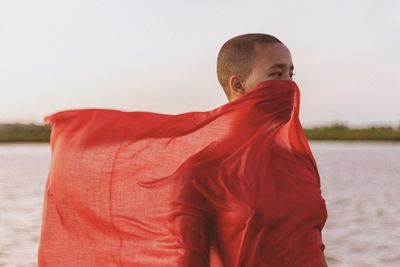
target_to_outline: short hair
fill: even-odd
[[[255,33],[250,33],[237,36],[230,39],[224,43],[219,52],[217,60],[217,72],[218,80],[224,90],[226,95],[229,97],[229,79],[232,75],[237,74],[246,77],[251,73],[255,56],[256,56],[255,49],[256,45],[267,45],[279,43],[283,44],[280,40],[273,36],[267,34]]]

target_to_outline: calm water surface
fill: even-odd
[[[330,267],[341,266],[354,266],[358,267],[379,266],[400,266],[400,143],[348,142],[309,142],[317,162],[321,178],[321,187],[323,196],[326,200],[328,212],[328,219],[323,231],[323,239],[326,246],[325,253]],[[48,144],[1,144],[0,150],[0,266],[36,266],[36,259],[40,229],[44,187],[47,177],[50,161],[50,148]]]

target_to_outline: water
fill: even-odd
[[[49,168],[50,158],[50,148],[48,144],[4,144],[0,146],[0,266],[36,266],[36,258],[38,239],[40,234],[41,214],[42,210],[44,186]]]
[[[342,266],[366,267],[371,266],[400,266],[400,202],[398,198],[400,194],[400,143],[331,142],[309,142],[317,162],[321,178],[322,195],[326,200],[328,212],[328,219],[323,231],[323,239],[326,246],[325,253],[329,267]],[[44,187],[49,168],[50,158],[50,148],[48,144],[2,144],[0,150],[0,266],[36,266],[37,249],[40,229]]]
[[[400,143],[379,143],[345,142],[336,143],[328,142],[312,142],[311,146],[320,172],[322,193],[327,202],[328,218],[323,234],[326,247],[326,255],[331,266],[400,266]]]

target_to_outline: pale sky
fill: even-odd
[[[216,60],[219,49],[226,40],[237,35],[252,32],[272,34],[285,43],[291,51],[295,69],[295,80],[301,91],[300,119],[304,127],[308,127],[335,122],[344,122],[352,126],[365,126],[375,124],[400,125],[400,52],[400,1],[393,0],[357,1],[197,1],[71,0],[58,1],[54,0],[0,0],[0,122],[30,122],[41,123],[45,115],[62,110],[76,108],[108,108],[129,111],[148,111],[174,114],[192,111],[206,111],[225,104],[227,100],[216,78]]]

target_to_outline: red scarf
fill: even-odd
[[[323,244],[321,232],[327,218],[325,201],[321,195],[318,169],[299,120],[300,91],[294,81],[283,80],[263,81],[254,89],[231,102],[206,112],[191,112],[174,115],[146,112],[131,112],[102,109],[81,109],[61,111],[45,117],[45,122],[51,125],[51,165],[45,191],[41,233],[38,256],[39,266],[116,266],[154,267],[173,266],[184,267],[209,266],[213,267],[270,266],[323,266]]]

